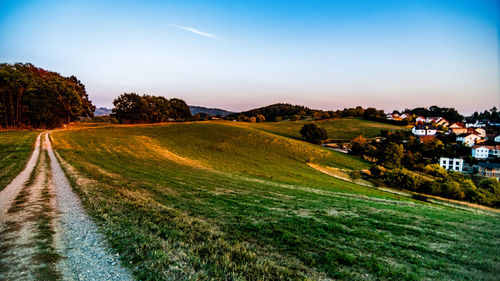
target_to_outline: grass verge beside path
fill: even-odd
[[[363,168],[366,164],[354,158],[325,150],[305,143],[245,128],[216,123],[195,123],[155,126],[114,127],[74,131],[60,131],[52,133],[54,148],[75,170],[64,166],[85,207],[99,224],[113,247],[119,252],[124,264],[130,267],[139,280],[209,279],[260,280],[314,280],[326,278],[348,280],[414,280],[429,279],[494,280],[499,274],[500,216],[493,214],[481,214],[423,203],[339,180],[308,167],[307,163],[344,168]]]
[[[0,131],[0,191],[4,188],[22,171],[28,160],[32,151],[33,151],[36,138],[39,132],[35,131]]]

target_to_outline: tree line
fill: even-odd
[[[135,93],[123,93],[113,101],[114,108],[112,110],[112,116],[116,118],[119,123],[132,123],[136,124],[141,123],[156,123],[170,121],[186,121],[192,118],[191,112],[188,105],[181,99],[174,98],[170,99],[161,96],[145,95],[139,95]]]
[[[81,117],[92,117],[95,107],[89,99],[84,86],[75,76],[64,77],[57,73],[49,71],[36,67],[29,63],[18,63],[12,64],[0,63],[0,127],[5,128],[51,128],[60,126],[65,123],[71,122],[77,120]]]

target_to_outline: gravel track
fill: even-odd
[[[58,220],[59,224],[57,228],[61,231],[57,235],[61,247],[64,251],[65,258],[61,261],[61,269],[64,279],[71,280],[133,280],[131,273],[120,265],[118,254],[114,255],[108,246],[102,234],[98,233],[97,226],[91,220],[85,212],[77,195],[73,192],[70,184],[66,176],[58,162],[52,148],[48,134],[45,134],[45,140],[51,164],[53,181],[55,188],[57,207],[60,213]]]

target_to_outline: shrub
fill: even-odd
[[[361,175],[359,171],[358,170],[354,170],[350,172],[349,175],[352,180],[355,180],[361,178]]]
[[[380,166],[379,166],[375,164],[371,165],[369,170],[370,170],[371,175],[375,177],[379,177],[383,175],[383,171]]]
[[[315,143],[320,143],[328,138],[326,130],[317,126],[314,124],[306,124],[301,128],[300,133],[304,138],[310,142]]]
[[[455,199],[463,199],[465,196],[465,194],[460,187],[460,184],[454,181],[448,180],[444,182],[443,182],[441,186],[442,186],[442,195],[445,197]]]
[[[393,187],[402,189],[411,190],[413,191],[417,189],[418,184],[418,180],[410,173],[405,169],[395,169],[393,170],[385,173],[386,175],[385,180],[386,184]]]

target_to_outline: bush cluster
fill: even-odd
[[[386,185],[397,188],[431,195],[435,195],[450,199],[463,200],[484,205],[496,207],[500,207],[500,182],[493,178],[487,178],[479,179],[476,185],[473,180],[462,174],[453,172],[449,173],[438,165],[428,165],[424,168],[426,176],[421,175],[403,168],[398,168],[391,170],[385,170],[377,165],[373,165],[370,169],[371,175],[382,179]],[[432,180],[428,177],[432,175]]]

